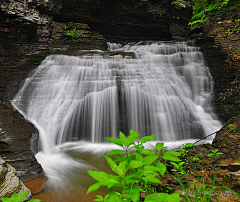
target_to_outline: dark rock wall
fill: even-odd
[[[63,7],[57,19],[59,21],[65,22],[66,21],[81,21],[86,23],[93,28],[99,32],[104,35],[112,36],[120,38],[135,38],[135,40],[150,38],[159,39],[165,39],[169,40],[172,38],[169,29],[172,20],[170,12],[172,8],[171,1],[169,0],[156,1],[134,0],[129,1],[125,0],[118,0],[114,1],[110,0],[89,0],[88,2],[81,0],[62,0]]]
[[[196,31],[199,33],[194,33],[197,37],[196,44],[200,46],[204,54],[207,64],[210,68],[211,73],[215,83],[213,104],[215,105],[216,112],[223,123],[227,122],[231,117],[236,116],[240,113],[240,107],[239,103],[240,97],[240,82],[239,78],[240,74],[240,34],[235,31],[231,34],[230,34],[235,28],[235,26],[240,23],[235,21],[236,15],[232,21],[230,16],[228,20],[221,22],[210,22],[203,26],[201,30],[198,28]],[[238,18],[240,18],[240,10],[239,8],[237,12],[238,14]]]

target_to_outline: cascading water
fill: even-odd
[[[104,142],[105,137],[118,137],[118,131],[128,133],[131,128],[139,132],[142,136],[156,134],[159,141],[171,141],[201,138],[219,129],[221,124],[214,115],[210,99],[213,87],[213,82],[208,69],[204,63],[203,55],[197,47],[189,46],[185,43],[152,43],[142,42],[134,45],[129,44],[122,47],[117,44],[109,44],[109,51],[94,50],[90,51],[79,51],[76,56],[60,55],[49,55],[40,65],[26,80],[21,89],[12,101],[13,106],[17,109],[39,129],[42,151],[46,155],[51,155],[57,146],[69,141],[68,148],[86,148],[86,142],[80,143],[76,141],[89,141],[93,143],[99,143]]]

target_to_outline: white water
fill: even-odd
[[[138,131],[142,136],[156,134],[159,141],[175,142],[179,140],[189,141],[189,139],[199,139],[221,128],[221,124],[213,112],[210,99],[213,86],[213,82],[208,69],[205,65],[203,56],[198,47],[189,46],[184,43],[141,43],[123,46],[109,43],[109,51],[104,52],[99,50],[89,51],[79,51],[78,56],[56,55],[49,55],[26,80],[21,89],[12,101],[13,106],[37,127],[39,131],[42,150],[37,156],[46,173],[55,184],[59,184],[59,175],[65,176],[69,170],[81,167],[89,168],[91,162],[86,163],[69,157],[63,152],[73,150],[83,153],[89,150],[93,153],[103,153],[113,147],[108,144],[100,144],[108,137],[118,137],[118,131],[128,132],[132,129]],[[65,159],[62,166],[57,163],[60,159]],[[169,146],[174,145],[169,142]],[[76,141],[71,143],[66,142]]]

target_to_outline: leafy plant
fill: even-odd
[[[63,29],[66,29],[64,30],[68,29],[67,25],[63,24]]]
[[[224,153],[218,152],[218,149],[214,150],[211,149],[211,152],[213,153],[210,153],[206,156],[211,157],[218,157]]]
[[[75,28],[71,31],[73,32],[66,32],[66,35],[69,36],[75,36],[77,39],[79,36],[83,37],[84,36],[83,33],[80,33],[76,31],[76,28]]]
[[[228,126],[230,129],[229,130],[230,134],[231,132],[235,133],[236,131],[235,125],[233,124],[229,124]]]
[[[1,201],[4,202],[22,202],[27,195],[29,191],[28,190],[24,192],[19,195],[16,193],[13,194],[11,198],[0,198]],[[27,202],[39,202],[42,200],[36,199],[32,199]]]
[[[171,194],[163,193],[148,193],[152,183],[153,185],[161,184],[161,181],[157,177],[159,174],[164,175],[167,171],[166,165],[162,161],[163,159],[178,162],[180,154],[179,152],[170,151],[166,151],[166,147],[164,147],[164,143],[157,143],[154,148],[154,152],[148,149],[145,150],[144,143],[152,140],[156,140],[155,135],[147,136],[140,139],[140,134],[131,129],[129,137],[127,137],[121,132],[118,134],[120,139],[114,138],[105,138],[109,141],[122,147],[122,150],[113,150],[107,153],[105,157],[110,167],[115,174],[112,175],[102,171],[88,171],[89,175],[99,182],[97,182],[89,187],[87,193],[89,193],[98,189],[102,186],[106,186],[109,190],[107,195],[104,198],[97,194],[95,201],[113,202],[117,201],[136,202],[140,200],[140,192],[147,192],[145,202],[160,201],[158,202],[165,201],[169,202],[172,201],[180,201],[181,199],[178,193]],[[117,192],[112,188],[121,188],[121,193]],[[115,156],[115,160],[113,160],[108,156]],[[123,154],[123,157],[118,155]]]
[[[122,149],[109,151],[105,156],[107,162],[114,173],[113,175],[102,171],[88,171],[89,175],[93,177],[97,182],[89,187],[87,193],[89,193],[98,189],[102,186],[106,186],[108,189],[108,194],[104,197],[97,195],[95,201],[110,202],[118,201],[119,202],[135,202],[139,201],[141,192],[146,192],[145,202],[153,202],[157,201],[160,202],[164,201],[169,202],[182,201],[178,193],[170,194],[172,190],[168,189],[167,192],[164,187],[159,188],[161,183],[160,179],[157,177],[160,175],[168,174],[180,184],[185,194],[186,201],[197,202],[209,202],[212,194],[214,194],[214,190],[219,189],[229,190],[231,192],[235,194],[232,190],[224,186],[215,186],[216,176],[217,178],[218,168],[209,187],[206,186],[206,182],[204,176],[200,176],[196,168],[193,163],[193,161],[199,161],[202,154],[196,155],[193,157],[188,156],[188,147],[193,147],[192,143],[185,144],[180,148],[180,152],[168,151],[166,147],[164,147],[164,143],[158,143],[153,147],[153,151],[145,148],[144,143],[148,141],[155,140],[155,135],[147,136],[140,139],[140,134],[131,129],[130,134],[127,138],[123,133],[119,132],[119,139],[115,138],[107,138],[109,141],[122,147]],[[187,158],[187,162],[196,174],[199,183],[198,185],[195,181],[192,187],[187,177],[189,170],[187,173],[182,167],[186,164],[178,158],[181,156]],[[171,170],[174,174],[168,172],[164,162],[166,159],[175,167]],[[217,157],[222,154],[216,150],[212,150],[210,155],[207,157]],[[164,193],[154,193],[154,190],[158,190],[160,192],[166,192]],[[115,187],[121,190],[120,192],[115,191]],[[183,182],[183,178],[187,184],[186,187]],[[115,156],[114,160],[108,156]],[[215,196],[216,200],[218,201],[216,194]]]
[[[205,179],[203,175],[201,176],[199,175],[197,170],[193,163],[191,158],[189,157],[187,147],[191,147],[194,146],[190,143],[189,143],[182,146],[181,149],[182,156],[186,157],[188,162],[191,166],[195,173],[198,179],[199,184],[198,185],[194,182],[193,188],[191,185],[187,177],[188,173],[182,168],[185,162],[179,162],[178,164],[171,162],[172,165],[176,168],[171,170],[175,172],[175,176],[169,173],[174,179],[176,179],[182,188],[184,193],[185,193],[185,199],[189,202],[189,201],[193,202],[209,202],[211,198],[212,194],[214,194],[216,200],[219,201],[214,193],[214,190],[219,189],[228,190],[234,193],[230,188],[223,186],[214,186],[216,179],[219,168],[218,170],[217,168],[211,184],[210,188],[207,188],[206,185]],[[217,152],[219,150],[212,150],[212,154],[208,156],[211,157],[220,155],[223,153]],[[187,187],[184,184],[182,178],[186,179]]]
[[[235,29],[231,31],[228,35],[229,36],[235,32],[239,33],[240,29],[240,27],[239,23],[236,25],[235,24]],[[234,21],[238,22],[240,22],[240,19],[237,19]]]
[[[240,1],[222,0],[211,0],[213,1],[205,0],[174,0],[172,4],[174,4],[176,9],[180,9],[189,5],[191,6],[193,11],[192,14],[192,18],[190,23],[188,24],[192,27],[194,27],[200,24],[204,24],[211,18],[222,16],[225,13],[230,12],[235,9],[239,7],[240,7]],[[235,28],[229,35],[234,32],[236,31],[238,34],[239,30],[239,26],[236,26],[236,30]]]

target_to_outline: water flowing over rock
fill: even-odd
[[[169,141],[203,137],[219,129],[221,125],[215,116],[211,104],[211,95],[213,84],[208,68],[204,64],[204,60],[201,52],[197,47],[189,46],[185,43],[159,43],[141,42],[137,44],[129,44],[123,47],[116,44],[109,44],[109,51],[94,50],[90,51],[79,51],[76,56],[58,55],[49,55],[25,82],[22,88],[12,101],[13,105],[29,120],[39,129],[43,151],[49,152],[54,145],[75,140],[88,140],[92,142],[103,142],[105,137],[116,137],[119,131],[127,132],[132,128],[137,131],[143,136],[157,133],[158,140]]]

